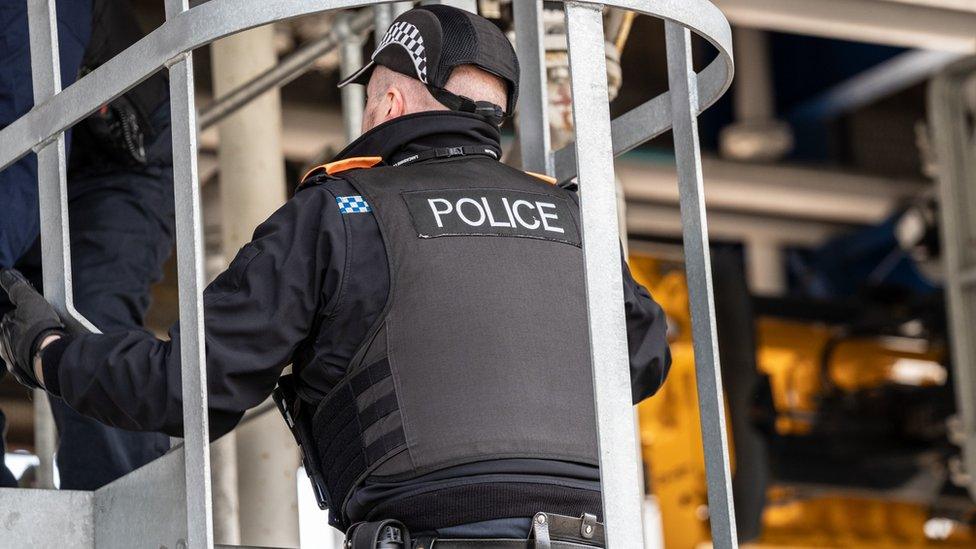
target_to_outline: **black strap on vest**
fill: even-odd
[[[429,91],[437,101],[452,110],[462,112],[476,114],[483,117],[496,126],[501,126],[507,117],[505,111],[499,106],[493,103],[485,101],[477,101],[462,95],[458,95],[445,89],[430,85],[426,85]]]
[[[297,443],[299,448],[306,473],[311,481],[318,506],[324,510],[329,508],[326,485],[321,473],[323,469],[315,447],[310,412],[306,411],[304,402],[298,395],[294,374],[280,376],[278,385],[272,393],[272,397]]]
[[[463,156],[485,156],[496,160],[500,160],[500,152],[495,148],[490,146],[480,145],[467,145],[469,146],[447,147],[426,150],[416,154],[411,155],[391,165],[395,167],[399,167],[434,159],[439,159]]]

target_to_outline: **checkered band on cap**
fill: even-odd
[[[418,28],[414,25],[405,21],[400,21],[393,24],[388,30],[380,44],[373,53],[372,58],[375,62],[377,54],[387,47],[396,44],[401,46],[408,52],[417,72],[418,79],[427,85],[427,57],[423,38]]]

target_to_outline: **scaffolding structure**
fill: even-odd
[[[214,548],[202,293],[204,286],[202,226],[197,161],[197,139],[200,126],[214,123],[264,91],[287,82],[324,51],[340,46],[346,65],[358,64],[356,47],[343,48],[373,21],[379,33],[406,3],[345,0],[283,0],[249,3],[246,10],[236,0],[212,0],[189,7],[189,0],[165,0],[166,23],[66,89],[61,90],[55,0],[28,0],[32,74],[36,107],[0,132],[0,171],[31,151],[37,153],[45,296],[74,329],[96,330],[73,308],[68,230],[64,131],[161,69],[169,72],[172,125],[181,344],[184,438],[181,448],[93,493],[44,490],[0,490],[0,518],[5,526],[4,541],[15,546],[81,548],[169,547]],[[632,409],[620,265],[613,158],[673,128],[708,487],[709,513],[714,544],[720,548],[737,547],[716,333],[697,117],[730,87],[733,71],[731,30],[725,16],[709,0],[606,0],[596,3],[564,1],[577,142],[554,152],[549,143],[541,0],[515,0],[514,5],[518,52],[522,65],[522,105],[518,116],[525,169],[579,182],[586,286],[605,520],[609,547],[642,547],[640,476]],[[340,19],[337,31],[305,47],[199,115],[194,103],[193,50],[244,30],[308,14],[362,7],[373,9]],[[602,10],[606,7],[628,10],[665,20],[670,90],[610,121]],[[719,53],[699,74],[692,67],[692,31],[712,44]],[[471,10],[476,4],[470,0],[441,1]],[[345,117],[347,126],[356,122],[352,115]],[[362,101],[352,94],[343,101]]]

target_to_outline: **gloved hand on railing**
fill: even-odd
[[[0,270],[0,286],[4,289],[15,308],[6,314],[0,321],[0,354],[7,365],[8,369],[20,383],[33,388],[42,387],[34,370],[34,364],[40,345],[48,335],[66,334],[65,326],[54,309],[20,272],[14,269]]]

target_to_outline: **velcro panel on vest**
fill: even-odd
[[[391,383],[387,391],[377,395],[371,394],[370,389],[390,378],[391,372],[388,360],[382,359],[347,377],[321,402],[313,418],[313,429],[329,499],[337,508],[331,510],[330,518],[342,516],[341,503],[352,487],[372,463],[405,443],[405,436],[398,415],[392,423],[387,423],[389,430],[368,441],[364,435],[372,426],[398,413],[399,405]]]

